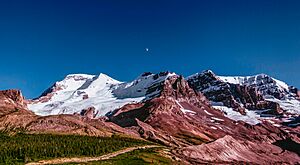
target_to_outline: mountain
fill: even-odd
[[[143,102],[157,96],[161,92],[164,81],[168,78],[177,75],[171,72],[162,72],[155,74],[147,72],[137,77],[136,79],[130,82],[121,82],[110,77],[104,74],[95,75],[79,74],[68,75],[61,81],[56,82],[53,86],[48,89],[39,97],[29,102],[28,108],[36,114],[44,116],[48,115],[67,114],[84,114],[86,109],[93,108],[93,114],[89,113],[90,117],[98,117],[107,115],[116,109],[120,108],[127,104]],[[219,109],[224,112],[227,117],[236,121],[241,120],[251,124],[257,124],[267,117],[280,117],[280,120],[288,122],[295,120],[300,113],[300,103],[297,89],[283,82],[264,74],[252,76],[240,77],[218,76],[211,71],[207,70],[187,77],[186,79],[190,87],[195,90],[204,94],[207,99],[209,100],[213,107]],[[277,125],[279,121],[274,121]]]
[[[84,110],[90,107],[95,107],[95,117],[103,116],[108,113],[129,103],[137,102],[154,97],[159,90],[158,88],[160,83],[168,77],[173,75],[175,73],[164,72],[158,73],[160,74],[145,73],[140,76],[131,82],[125,83],[116,80],[102,73],[98,75],[74,74],[66,76],[64,80],[56,82],[53,86],[48,89],[38,98],[31,101],[28,105],[29,109],[39,115],[71,114],[80,113]]]
[[[68,75],[61,81],[56,82],[39,97],[32,100],[25,100],[22,96],[20,91],[0,91],[0,130],[17,132],[21,130],[27,133],[47,133],[80,134],[94,136],[109,136],[116,134],[144,139],[161,144],[171,149],[169,154],[173,157],[189,164],[217,163],[226,164],[230,163],[295,164],[300,162],[299,154],[289,146],[296,146],[300,145],[299,122],[299,98],[297,89],[269,76],[263,74],[244,77],[228,77],[218,76],[209,70],[186,77],[170,72],[151,73],[145,72],[129,83],[118,81],[104,74],[95,75],[79,74]]]
[[[124,129],[110,122],[104,122],[104,119],[100,118],[96,119],[91,119],[87,117],[83,117],[78,115],[69,115],[65,114],[46,116],[39,116],[35,114],[31,111],[27,109],[26,101],[19,90],[5,90],[0,92],[0,131],[2,132],[15,133],[19,132],[26,133],[48,133],[71,134],[89,135],[100,136],[109,136],[113,134],[127,134],[130,136],[137,136],[132,131]]]
[[[155,98],[139,103],[128,104],[108,115],[110,121],[125,128],[137,131],[143,138],[163,144],[163,145],[175,147],[172,153],[181,159],[193,164],[204,163],[239,163],[254,162],[275,163],[284,162],[290,164],[300,161],[300,159],[295,153],[289,152],[282,152],[282,149],[272,144],[278,141],[293,138],[298,141],[299,132],[288,133],[283,129],[274,125],[266,120],[261,120],[259,124],[253,125],[240,121],[235,121],[228,118],[220,111],[212,107],[204,95],[191,88],[188,83],[182,76],[174,75],[166,79],[160,88],[161,92]],[[217,157],[222,149],[226,158],[223,156]],[[220,143],[228,145],[220,148]]]
[[[33,110],[36,114],[46,116],[44,115],[67,114],[79,113],[83,110],[93,105],[99,109],[103,109],[110,106],[114,106],[111,108],[116,108],[123,103],[116,102],[111,92],[111,87],[120,83],[120,82],[111,78],[104,74],[95,75],[77,74],[71,74],[73,75],[68,75],[61,81],[57,82],[51,87],[44,92],[39,98],[34,100],[28,105],[29,109]],[[98,115],[105,115],[106,111]],[[135,100],[129,100],[126,102],[133,101]]]
[[[200,73],[197,73],[188,77],[187,80],[192,88],[204,94],[211,102],[214,107],[225,112],[230,119],[243,120],[245,121],[251,118],[256,119],[264,119],[264,117],[280,117],[281,122],[282,121],[294,120],[300,113],[300,98],[298,94],[298,90],[294,87],[290,86],[283,82],[264,74],[258,74],[260,75],[242,77],[218,76],[209,70],[207,70]]]

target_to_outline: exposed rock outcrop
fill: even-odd
[[[92,119],[93,118],[95,117],[95,107],[90,107],[86,109],[83,109],[80,113],[81,116],[84,116]]]
[[[143,130],[142,136],[145,136],[145,132],[152,134],[150,137],[164,137],[162,138],[156,138],[155,141],[160,140],[162,143],[170,145],[180,145],[197,144],[213,140],[214,138],[209,135],[210,133],[204,129],[201,125],[194,124],[191,120],[187,120],[188,117],[183,110],[184,106],[195,109],[191,112],[197,114],[197,111],[203,111],[203,109],[209,109],[209,111],[215,111],[209,106],[208,102],[204,96],[190,88],[188,84],[182,76],[176,76],[169,77],[159,88],[162,89],[158,97],[148,100],[142,104],[130,104],[126,105],[109,116],[110,120],[123,127],[139,127]],[[186,130],[193,130],[191,132]]]
[[[0,91],[0,106],[1,110],[0,111],[0,115],[3,114],[10,113],[8,112],[13,111],[17,109],[26,109],[27,107],[26,102],[25,104],[24,98],[19,90],[9,89],[11,90],[6,90]]]
[[[185,146],[206,143],[217,139],[229,134],[238,139],[242,139],[252,141],[264,141],[270,143],[284,138],[288,136],[285,132],[269,123],[265,122],[255,126],[242,122],[236,122],[229,119],[221,112],[211,107],[207,99],[200,93],[194,91],[184,79],[182,76],[172,76],[164,82],[159,96],[150,100],[145,101],[144,103],[128,104],[109,115],[109,120],[123,127],[137,129],[142,136],[154,141],[158,141],[166,145],[177,146]]]
[[[194,164],[207,164],[205,163],[212,164],[249,164],[247,163],[256,164],[295,164],[300,162],[300,157],[296,154],[282,149],[274,145],[267,143],[261,143],[257,144],[250,141],[243,141],[239,140],[227,135],[211,143],[187,147],[181,149],[177,151],[176,155]]]
[[[256,84],[251,84],[246,85],[236,84],[230,83],[221,79],[217,76],[216,76],[212,71],[209,70],[190,76],[187,80],[190,86],[194,89],[203,93],[210,101],[217,102],[221,102],[225,106],[233,108],[242,114],[245,114],[245,109],[255,110],[259,109],[262,110],[267,109],[271,109],[273,114],[281,114],[282,110],[278,103],[268,101],[264,99],[263,94],[267,93],[269,94],[273,94],[276,96],[281,97],[286,93],[278,94],[283,91],[281,91],[274,87],[273,86],[274,90],[267,90],[262,87],[257,87]],[[263,77],[266,79],[258,82],[268,83],[272,83],[274,81],[268,77]]]

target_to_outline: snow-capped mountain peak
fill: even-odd
[[[28,105],[29,109],[40,115],[48,115],[65,113],[67,114],[80,113],[82,110],[93,106],[99,109],[103,109],[103,107],[111,101],[114,97],[112,93],[112,86],[122,83],[102,73],[98,75],[78,74],[72,74],[68,75],[62,80],[55,83],[52,87],[47,90],[37,99],[33,100],[31,104]],[[104,111],[100,114],[103,115],[108,111]],[[117,108],[120,104],[114,104]]]
[[[282,81],[276,79],[268,75],[264,74],[257,74],[259,75],[249,76],[216,76],[219,78],[223,81],[226,82],[233,84],[246,85],[259,85],[268,84],[273,85],[279,88],[284,91],[288,91],[289,90],[289,86],[285,83]]]
[[[155,74],[149,72],[145,72],[134,80],[134,81],[127,83],[120,84],[113,92],[118,98],[125,98],[129,97],[133,98],[146,96],[144,97],[149,98],[150,98],[154,96],[160,92],[159,88],[166,79],[172,76],[175,76],[176,74],[172,72],[162,72]]]
[[[207,70],[188,77],[187,80],[189,84],[193,89],[203,93],[212,103],[215,108],[225,110],[227,114],[233,114],[237,112],[232,112],[232,110],[239,112],[244,115],[250,114],[250,110],[257,110],[261,112],[275,114],[282,114],[282,113],[296,116],[300,114],[300,103],[296,88],[290,87],[285,83],[270,76],[265,74],[260,74],[252,76],[218,76],[211,71]]]
[[[169,72],[162,72],[154,74],[148,72],[143,74],[136,79],[130,82],[121,82],[110,77],[102,73],[98,75],[76,74],[72,74],[68,75],[61,81],[56,82],[52,87],[47,90],[38,98],[33,100],[28,106],[30,110],[34,111],[37,115],[67,114],[80,113],[81,111],[90,107],[94,107],[96,112],[95,116],[102,116],[109,112],[121,107],[126,104],[133,102],[137,102],[157,96],[160,92],[164,81],[169,77],[176,75],[175,73]]]
[[[68,75],[61,81],[56,82],[54,86],[60,87],[64,89],[65,90],[75,90],[79,88],[86,80],[91,79],[96,75],[79,74],[71,74],[69,75]]]
[[[68,74],[64,79],[64,80],[68,79],[72,79],[77,80],[91,78],[96,75],[82,74]]]

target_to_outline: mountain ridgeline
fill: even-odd
[[[38,97],[32,100],[25,100],[20,92],[13,90],[0,92],[0,130],[6,132],[38,134],[70,134],[107,137],[117,135],[140,139],[140,138],[157,143],[164,146],[173,148],[169,154],[173,156],[174,160],[189,164],[214,163],[252,163],[256,164],[279,163],[294,164],[300,162],[299,155],[282,143],[286,142],[300,144],[300,125],[299,121],[300,107],[300,99],[298,89],[265,74],[241,77],[219,76],[209,70],[191,75],[185,78],[172,72],[162,72],[154,74],[149,72],[143,73],[134,80],[129,82],[122,82],[114,79],[104,74],[95,75],[79,74],[68,75],[61,81],[56,82]]]

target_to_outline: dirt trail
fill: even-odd
[[[121,150],[115,152],[100,156],[96,157],[82,157],[64,158],[59,158],[48,160],[43,160],[36,162],[27,163],[26,165],[39,165],[50,164],[54,164],[71,163],[80,163],[94,161],[106,160],[119,155],[122,154],[133,151],[133,150],[140,149],[151,148],[160,147],[156,145],[146,145],[148,146],[144,146],[132,147]]]

